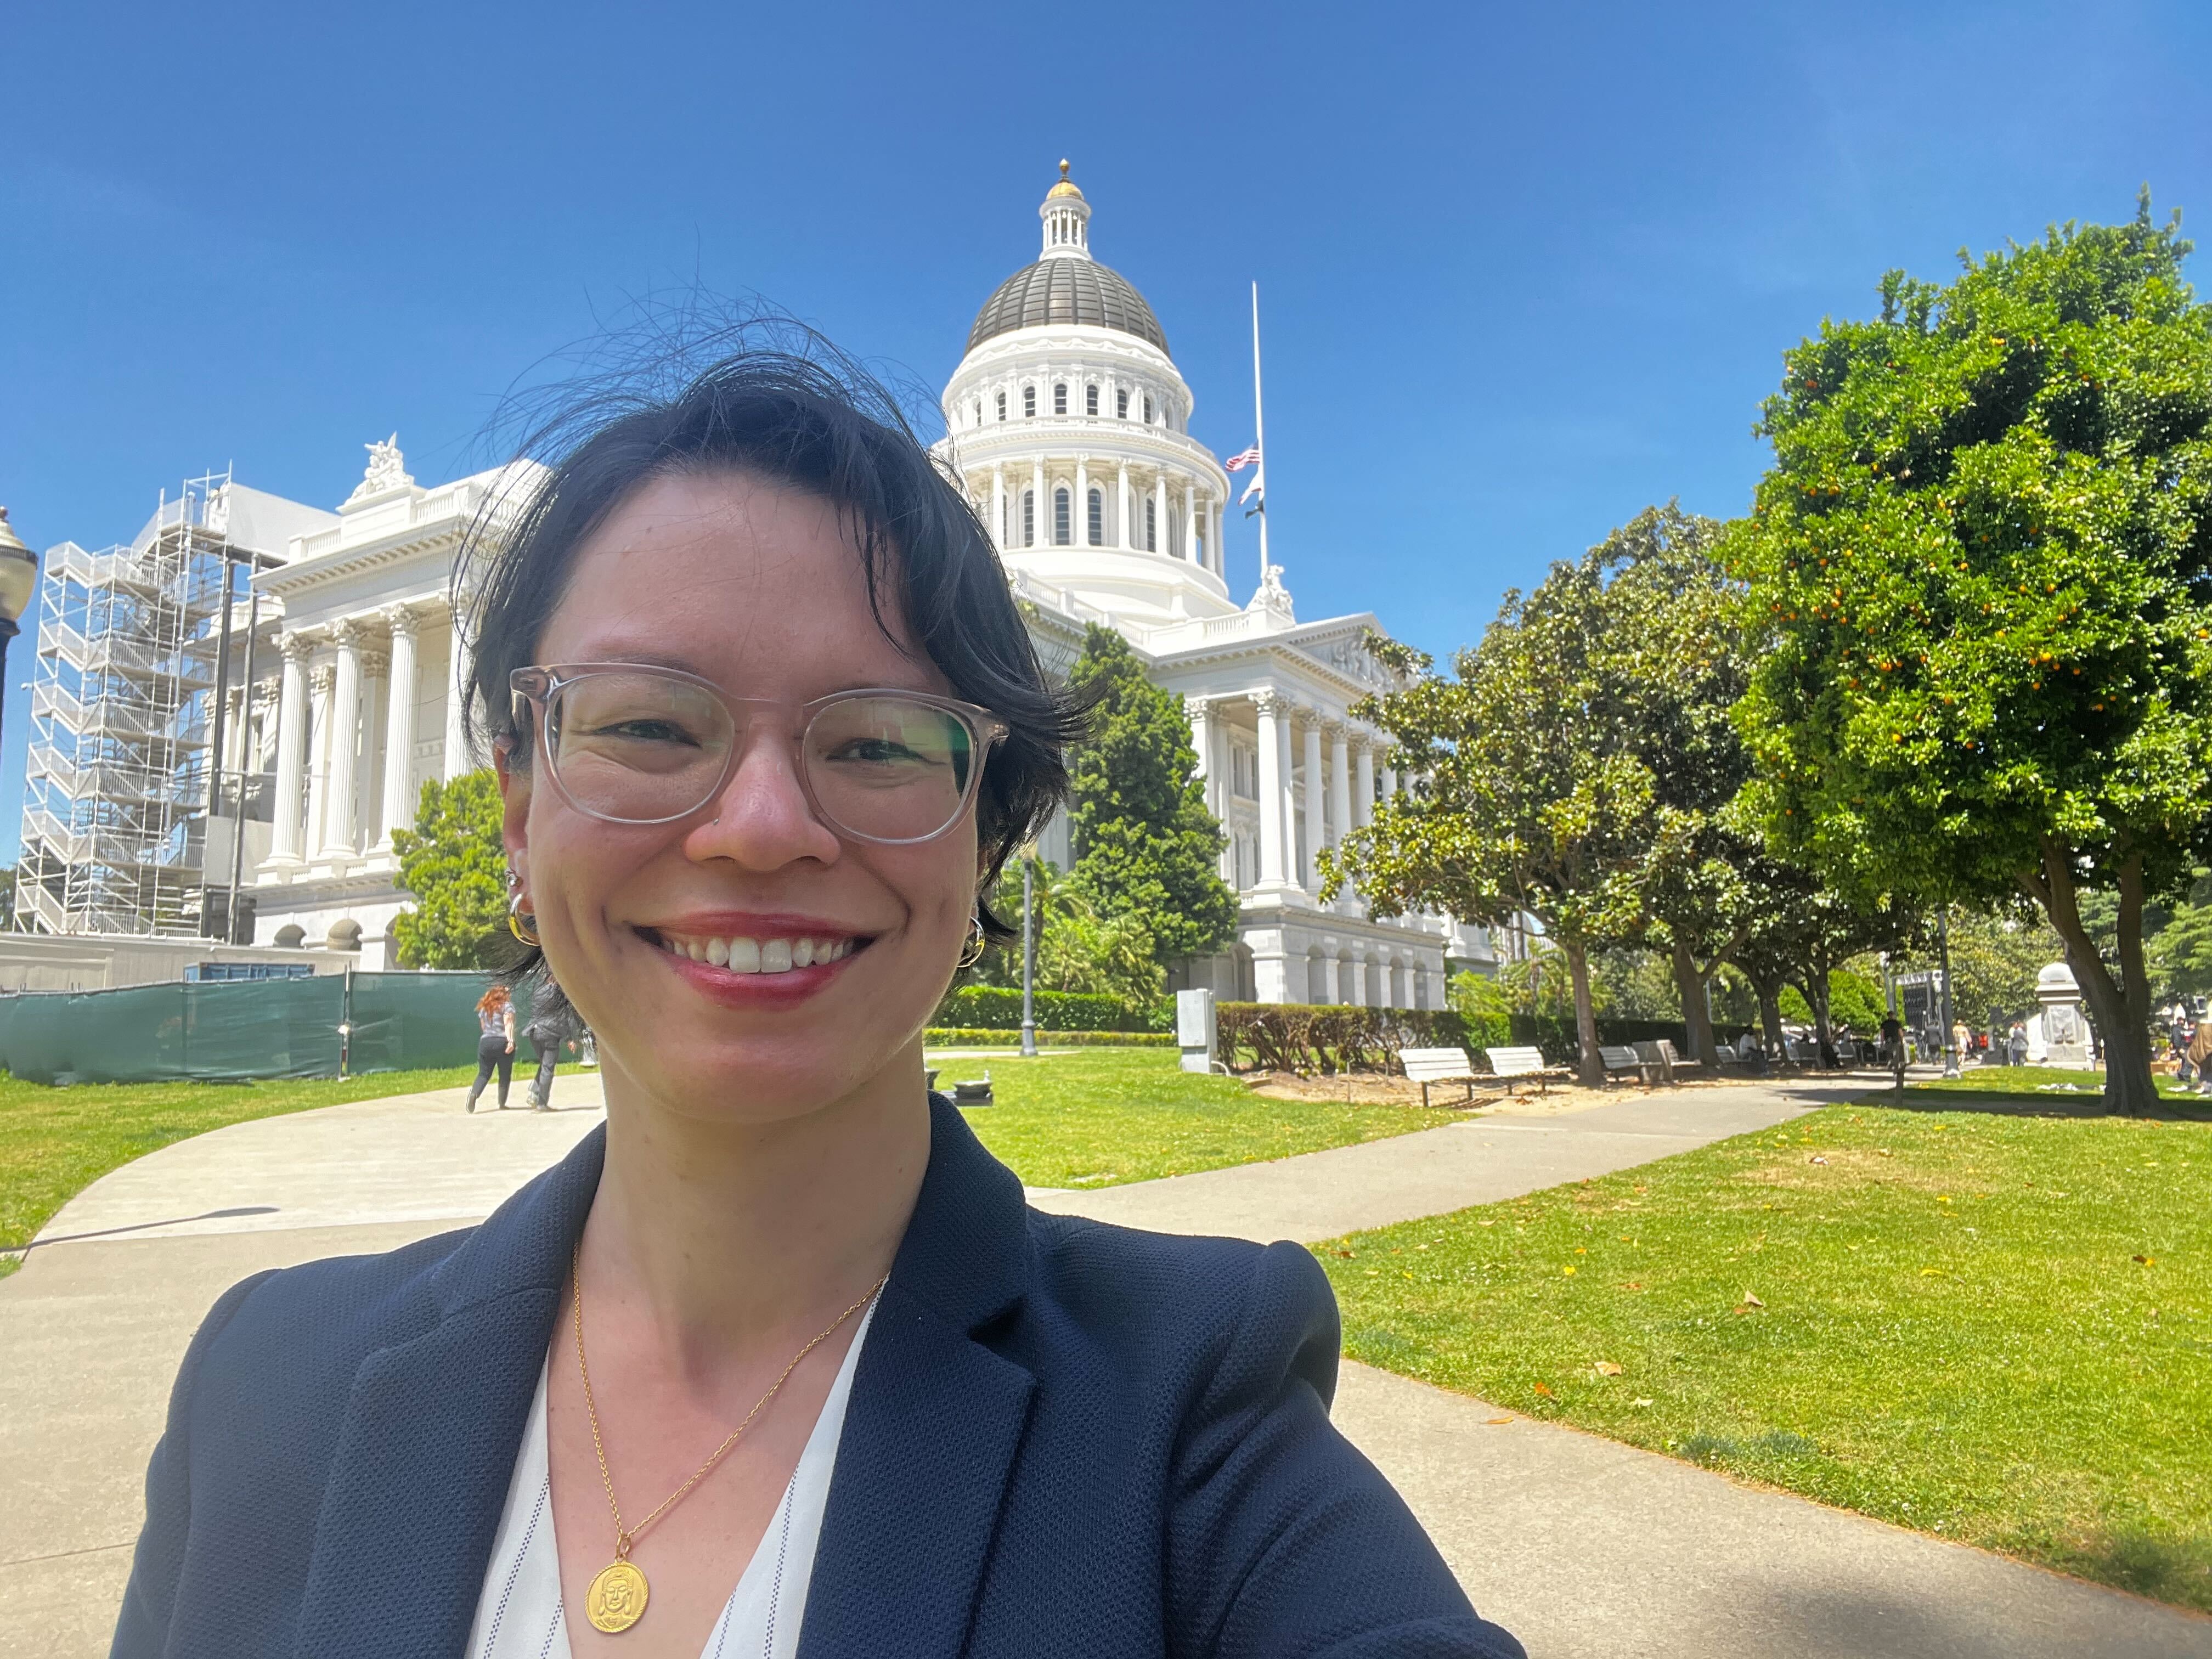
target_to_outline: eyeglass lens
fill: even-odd
[[[550,695],[547,720],[552,767],[564,791],[584,810],[618,821],[660,823],[704,807],[725,783],[737,735],[729,710],[703,687],[648,673],[588,673],[558,685]],[[966,799],[975,762],[975,741],[966,723],[951,710],[890,695],[841,698],[815,711],[798,749],[806,787],[830,826],[872,840],[905,841],[933,836],[954,821]]]

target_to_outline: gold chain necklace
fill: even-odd
[[[595,1576],[586,1594],[586,1612],[591,1624],[603,1633],[616,1634],[629,1629],[643,1616],[649,1593],[647,1578],[629,1558],[637,1539],[694,1489],[732,1449],[777,1394],[800,1362],[878,1295],[888,1280],[889,1273],[799,1351],[742,1422],[685,1482],[634,1528],[624,1527],[605,1457],[585,1352],[580,1238],[572,1255],[572,1273],[575,1286],[573,1334],[598,1465],[616,1529],[615,1559]]]

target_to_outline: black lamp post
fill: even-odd
[[[0,506],[0,705],[4,703],[7,644],[20,632],[20,619],[34,595],[38,573],[37,557],[8,525],[6,507]]]

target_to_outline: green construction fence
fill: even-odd
[[[318,1077],[473,1064],[479,1028],[474,1009],[490,979],[478,973],[426,971],[349,972],[343,974],[234,982],[178,982],[87,993],[23,993],[0,996],[0,1067],[19,1079],[52,1085]],[[527,1020],[528,996],[519,994],[518,1026]]]

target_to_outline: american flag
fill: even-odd
[[[1225,471],[1234,472],[1243,470],[1246,466],[1257,464],[1261,459],[1261,449],[1256,445],[1224,462]]]

